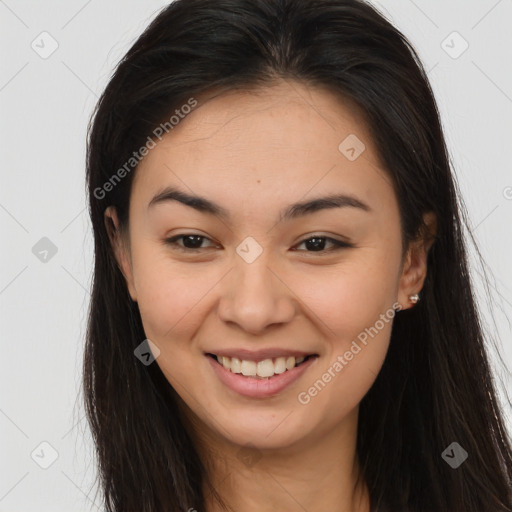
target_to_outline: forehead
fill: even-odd
[[[355,104],[325,89],[313,88],[299,83],[282,81],[278,85],[253,90],[231,91],[221,94],[209,93],[197,98],[198,106],[180,120],[144,158],[137,169],[132,188],[132,200],[147,205],[153,196],[166,185],[175,185],[204,196],[215,197],[220,204],[240,203],[248,212],[252,200],[260,201],[258,205],[261,210],[261,201],[273,202],[282,197],[297,200],[311,194],[339,191],[359,194],[369,201],[383,199],[393,193],[389,177],[384,170],[362,113]]]

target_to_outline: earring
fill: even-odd
[[[420,299],[419,295],[418,294],[414,294],[409,296],[409,300],[414,304],[416,304]]]

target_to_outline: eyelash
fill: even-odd
[[[314,254],[320,254],[339,250],[345,248],[351,248],[355,246],[347,242],[343,242],[326,236],[312,235],[299,242],[298,245],[302,244],[313,239],[322,239],[331,242],[335,245],[335,248],[326,250],[324,249],[320,251],[299,251],[302,252],[306,252]],[[171,246],[175,249],[182,252],[195,253],[205,248],[192,249],[181,246],[176,243],[177,240],[192,236],[207,240],[211,240],[204,236],[194,234],[182,234],[164,240],[167,245]]]

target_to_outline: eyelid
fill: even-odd
[[[296,252],[304,253],[308,257],[313,257],[316,255],[321,257],[323,256],[327,256],[333,253],[336,253],[342,249],[353,248],[354,246],[353,244],[347,241],[340,240],[326,235],[313,233],[302,238],[294,247],[299,246],[311,239],[316,238],[321,238],[331,243],[335,246],[330,249],[325,249],[318,251],[312,251],[292,249]]]
[[[196,249],[192,249],[181,246],[176,243],[176,239],[177,240],[190,236],[195,236],[200,238],[204,240],[207,240],[214,243],[212,239],[211,239],[205,235],[189,232],[191,233],[184,233],[172,236],[164,239],[164,244],[172,246],[178,250],[182,252],[190,252],[197,253],[202,250],[207,249],[203,247]]]
[[[302,252],[315,255],[316,254],[320,255],[324,254],[328,254],[344,248],[351,248],[355,245],[347,241],[341,240],[319,233],[314,233],[305,236],[293,247],[295,247],[304,243],[314,238],[319,238],[324,239],[329,242],[333,243],[335,247],[332,249],[326,249],[319,251],[307,251],[303,250],[295,252]],[[181,252],[198,253],[202,250],[208,249],[208,247],[202,247],[195,249],[188,248],[178,245],[175,241],[188,236],[196,236],[204,240],[213,241],[207,236],[195,233],[183,233],[164,239],[164,244],[172,246]]]

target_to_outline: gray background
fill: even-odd
[[[166,1],[100,0],[46,1],[0,0],[0,32],[3,62],[0,71],[1,153],[0,224],[2,235],[0,290],[1,315],[0,472],[0,511],[27,512],[99,510],[92,483],[96,472],[90,435],[78,395],[92,264],[92,238],[85,203],[84,168],[86,125],[93,107],[117,62]],[[512,389],[512,381],[504,369],[512,369],[511,325],[512,297],[512,246],[510,225],[512,220],[512,58],[512,0],[395,0],[374,2],[413,43],[424,62],[436,94],[459,185],[468,208],[472,231],[489,268],[494,304],[488,304],[481,280],[483,273],[471,252],[473,272],[478,288],[478,298],[491,334],[500,339],[490,349],[494,363],[501,354],[507,367],[498,362],[494,366],[502,401],[505,389]],[[511,405],[502,403],[512,431]],[[47,57],[52,45],[59,44],[55,52]]]

